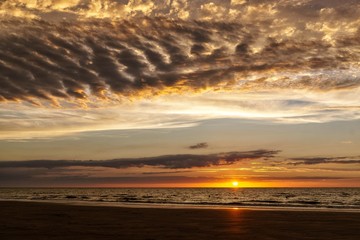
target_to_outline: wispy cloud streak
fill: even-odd
[[[206,167],[224,165],[230,165],[244,160],[267,159],[273,158],[274,156],[280,152],[276,150],[253,150],[255,151],[237,152],[231,152],[214,154],[202,155],[185,154],[179,155],[169,155],[154,157],[125,159],[102,160],[90,160],[86,161],[74,160],[43,160],[21,161],[4,161],[0,162],[0,168],[45,168],[52,169],[50,168],[73,167],[77,166],[82,167],[96,167],[119,168],[141,167],[148,166],[172,169],[181,169],[199,167]]]
[[[208,143],[204,142],[200,142],[202,143],[198,143],[194,145],[189,146],[188,148],[191,149],[198,149],[207,148],[209,146]]]
[[[330,163],[337,164],[358,164],[360,163],[360,159],[355,157],[307,157],[304,158],[291,158],[289,164],[298,165],[308,165],[327,164],[332,164]]]

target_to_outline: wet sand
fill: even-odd
[[[360,239],[360,212],[301,211],[233,209],[195,209],[137,208],[94,206],[79,206],[50,203],[26,202],[5,202],[0,202],[0,239],[81,239],[130,239],[156,240],[167,239],[204,239],[208,240],[217,239],[252,239],[266,240],[271,239],[275,240],[284,239],[322,239],[331,240],[335,239],[348,240]]]

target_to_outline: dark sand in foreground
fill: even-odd
[[[200,239],[257,239],[261,240],[272,239],[322,239],[326,240],[339,239],[343,240],[352,239],[360,239],[360,213],[311,211],[288,211],[237,209],[175,209],[153,208],[134,208],[91,206],[80,206],[30,202],[0,202],[1,211],[0,218],[0,239],[8,240],[13,239],[122,239]]]

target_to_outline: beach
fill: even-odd
[[[268,209],[238,209],[234,208],[222,209],[182,208],[158,208],[99,206],[73,205],[54,203],[7,201],[1,201],[0,239],[118,239],[165,239],[262,239],[336,239],[343,240],[360,238],[360,212],[323,211],[309,210],[299,211]]]

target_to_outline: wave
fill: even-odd
[[[122,203],[168,204],[197,205],[253,207],[251,206],[284,207],[302,207],[323,208],[360,209],[360,188],[344,189],[285,189],[246,189],[240,189],[235,191],[232,189],[0,189],[0,199],[7,200],[13,199],[15,200],[58,201],[58,200],[71,202],[72,201]]]

